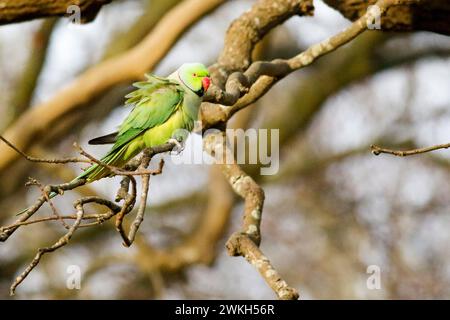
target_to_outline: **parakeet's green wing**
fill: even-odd
[[[126,96],[128,98],[127,103],[131,102],[135,105],[132,111],[121,125],[114,144],[110,151],[102,158],[102,162],[112,165],[116,165],[121,160],[129,160],[124,158],[126,154],[133,153],[130,145],[133,141],[147,130],[164,123],[175,113],[182,104],[184,95],[184,91],[179,84],[166,79],[146,75],[149,81],[134,84],[138,89]],[[107,170],[103,167],[95,165],[85,171],[79,178],[86,178],[90,180],[94,180],[103,176]]]
[[[183,100],[183,90],[178,84],[162,78],[154,77],[155,81],[134,84],[140,88],[127,96],[133,98],[140,97],[139,101],[120,127],[115,144],[107,155],[116,151],[138,136],[145,131],[156,126],[163,124],[180,106]]]

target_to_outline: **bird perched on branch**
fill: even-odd
[[[185,63],[165,79],[151,74],[146,75],[147,80],[133,84],[137,89],[126,96],[126,104],[134,106],[132,110],[116,132],[90,140],[88,144],[113,144],[112,148],[100,161],[105,164],[116,167],[123,167],[127,162],[138,154],[144,149],[160,145],[179,137],[174,136],[181,128],[191,132],[198,117],[199,108],[204,94],[208,89],[211,82],[207,68],[201,63]],[[104,166],[93,164],[76,178],[72,182],[82,179],[89,183],[111,175],[110,170]],[[56,192],[49,193],[49,198],[56,197]]]
[[[203,95],[210,85],[209,71],[202,63],[185,63],[167,78],[161,78],[154,75],[146,74],[147,80],[133,84],[138,89],[127,95],[126,105],[134,105],[134,108],[122,124],[117,132],[90,140],[88,144],[105,144],[114,143],[111,149],[100,161],[106,164],[117,167],[122,167],[132,158],[141,152],[144,148],[148,148],[163,144],[171,140],[178,141],[178,137],[173,136],[178,130],[183,129],[191,131],[198,116],[199,107],[201,103]],[[111,174],[104,166],[94,164],[76,179],[85,179],[90,182],[100,179]]]

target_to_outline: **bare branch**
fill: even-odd
[[[159,168],[155,170],[147,170],[142,167],[142,163],[148,159],[149,162],[152,155],[157,153],[156,151],[166,152],[171,150],[174,146],[171,144],[166,145],[169,150],[162,148],[158,150],[157,146],[155,149],[146,149],[142,152],[146,155],[141,159],[141,165],[139,170],[132,171],[128,170],[124,170],[118,167],[112,166],[105,163],[97,159],[88,153],[83,150],[76,142],[73,146],[78,149],[80,154],[84,156],[89,159],[93,163],[98,164],[98,165],[106,168],[116,175],[127,176],[133,176],[142,175],[140,176],[149,175],[157,175],[161,173],[164,162],[163,160],[160,161]]]
[[[244,72],[240,71],[235,72],[228,77],[224,86],[225,92],[218,85],[212,85],[205,96],[204,101],[221,104],[213,106],[209,103],[205,103],[202,107],[202,118],[205,129],[216,126],[218,123],[225,122],[237,111],[253,103],[263,95],[278,81],[294,71],[309,65],[319,58],[337,49],[352,40],[367,29],[367,21],[372,21],[379,12],[384,13],[391,6],[403,3],[415,3],[417,0],[379,0],[376,4],[380,11],[374,11],[370,10],[344,30],[333,36],[318,43],[313,45],[306,50],[290,59],[276,59],[269,62],[263,61],[257,61],[251,64]],[[240,54],[247,55],[245,61],[250,61],[250,56],[247,51]],[[304,14],[309,14],[311,9],[308,5],[307,10]],[[214,66],[212,68],[213,76],[215,71],[218,67]],[[297,14],[297,11],[290,11],[291,15]],[[233,106],[230,108],[225,108],[221,105]],[[280,19],[285,18],[285,15],[280,15]],[[240,68],[246,68],[245,63]],[[225,48],[224,53],[229,49]],[[221,68],[223,74],[223,68]]]
[[[289,286],[281,277],[277,270],[272,265],[267,257],[263,253],[255,242],[246,234],[237,232],[232,235],[227,242],[226,246],[230,255],[233,256],[242,256],[252,265],[256,268],[266,282],[272,289],[276,293],[278,298],[282,300],[297,300],[299,297],[298,291]]]
[[[134,207],[136,200],[137,195],[135,194],[137,193],[136,182],[135,178],[133,176],[129,176],[131,184],[131,193],[127,194],[124,200],[124,203],[120,211],[117,215],[116,217],[115,224],[116,229],[119,233],[123,240],[126,246],[128,239],[128,238],[123,227],[123,221],[125,217]]]
[[[73,157],[69,158],[57,159],[46,159],[33,157],[28,155],[19,149],[1,135],[0,134],[0,139],[16,152],[27,160],[31,162],[44,163],[57,164],[78,163],[76,162],[83,163],[92,163],[92,161],[84,159]]]
[[[68,8],[76,3],[80,10],[81,16],[81,22],[88,22],[93,20],[103,5],[110,3],[113,0],[82,0],[74,2],[73,0],[61,0],[57,1],[41,0],[3,0],[0,7],[0,24],[4,24],[20,22],[33,19],[54,16],[64,16],[69,15]]]
[[[23,212],[11,227],[0,227],[0,242],[6,241],[9,237],[22,223],[26,221],[39,210],[46,201],[48,197],[48,194],[39,197],[27,210]],[[79,179],[71,182],[57,185],[49,185],[43,188],[47,193],[54,192],[61,194],[65,191],[74,189],[85,184],[87,182],[83,179]]]
[[[436,0],[428,0],[426,1],[419,1],[412,5],[403,5],[390,9],[381,20],[381,26],[382,30],[395,31],[414,31],[425,30],[450,35],[450,4],[448,1]],[[345,17],[351,20],[355,20],[366,12],[369,5],[375,4],[376,0],[326,0],[323,2],[336,9]]]
[[[245,206],[243,220],[242,231],[234,233],[229,239],[226,244],[229,254],[233,256],[242,256],[249,262],[256,267],[270,287],[272,288],[280,299],[287,299],[296,300],[299,296],[296,290],[288,286],[261,251],[259,247],[261,240],[261,235],[260,226],[264,201],[264,190],[248,175],[247,175],[233,159],[231,151],[227,148],[224,131],[207,135],[204,141],[206,151],[210,153],[220,164],[222,172],[235,193],[245,200]],[[227,163],[231,160],[232,163]]]
[[[145,174],[142,174],[142,184],[141,197],[139,206],[137,214],[135,219],[131,225],[128,237],[126,237],[125,244],[126,246],[130,246],[134,242],[136,234],[144,218],[145,210],[147,206],[147,199],[149,190],[150,174]],[[149,164],[151,158],[148,154],[146,158],[144,153],[144,159],[138,171],[143,172]],[[158,170],[151,173],[152,174],[161,174],[163,169],[164,163],[161,159]]]
[[[150,175],[161,174],[165,162],[161,159],[158,170],[152,171],[146,170],[150,162],[152,156],[148,148],[143,153],[142,161],[137,171],[142,177],[142,187],[139,207],[135,218],[130,228],[128,236],[126,235],[122,225],[124,216],[130,211],[126,208],[131,205],[131,201],[135,202],[136,196],[136,190],[135,181],[131,174],[130,179],[132,183],[132,190],[131,197],[125,199],[125,204],[123,208],[116,218],[116,228],[122,237],[124,246],[129,247],[134,242],[136,234],[144,218],[145,210],[147,206],[147,200],[149,189],[149,185]]]
[[[70,228],[61,217],[49,196],[50,192],[50,191],[43,186],[40,182],[35,179],[31,178],[29,178],[29,180],[26,185],[36,185],[41,190],[41,194],[44,196],[46,201],[50,206],[54,215],[55,216],[60,220],[64,228],[68,230],[70,229]]]
[[[89,201],[104,205],[110,208],[115,214],[120,212],[118,217],[120,227],[121,235],[125,235],[121,226],[122,221],[125,215],[133,209],[136,196],[136,182],[134,178],[135,175],[146,176],[160,174],[163,168],[164,162],[161,160],[159,164],[159,168],[155,170],[147,170],[140,167],[143,161],[150,161],[153,155],[171,150],[175,146],[172,144],[166,144],[150,149],[146,149],[143,153],[144,157],[137,157],[129,162],[124,169],[130,169],[135,171],[126,170],[105,164],[87,153],[75,144],[75,146],[79,149],[81,154],[89,159],[88,162],[104,166],[111,170],[114,174],[127,176],[133,184],[132,193],[129,197],[125,197],[126,200],[124,206],[120,209],[111,206],[111,204],[108,200],[91,197]],[[28,225],[27,220],[39,210],[45,202],[49,202],[55,216],[59,216],[56,209],[50,201],[49,195],[52,191],[61,194],[68,190],[72,190],[86,184],[86,180],[79,179],[66,183],[54,185],[41,186],[35,179],[31,179],[29,184],[39,185],[43,193],[28,209],[21,213],[20,217],[11,225],[6,227],[0,227],[0,241],[6,241],[13,232],[23,225]],[[30,161],[37,162],[56,163],[86,162],[86,160],[77,158],[55,159],[42,159],[30,157],[22,152],[7,140],[0,136],[1,140],[5,141],[8,145]],[[95,224],[100,224],[105,220],[98,220]],[[122,183],[119,191],[124,189]],[[37,220],[31,223],[35,223],[41,220]],[[109,219],[113,215],[106,217]]]
[[[81,200],[77,202],[75,207],[77,211],[77,218],[66,234],[62,237],[52,246],[38,249],[38,251],[36,255],[32,261],[24,271],[17,277],[13,283],[10,288],[10,296],[14,295],[16,287],[20,284],[39,263],[43,255],[46,253],[52,252],[66,245],[70,240],[76,230],[79,226],[82,220],[84,212],[83,204],[86,203]]]
[[[402,157],[420,154],[429,152],[441,149],[446,149],[450,148],[450,143],[446,143],[448,144],[441,144],[423,148],[419,148],[410,150],[396,150],[384,148],[375,145],[371,145],[371,150],[374,155],[379,155],[383,153],[385,154],[389,154],[397,156]]]
[[[198,221],[198,225],[194,229],[183,241],[173,247],[161,249],[153,247],[148,241],[143,240],[136,243],[139,249],[133,260],[141,269],[144,273],[165,272],[178,272],[191,265],[201,263],[209,265],[213,262],[216,255],[216,247],[222,236],[228,224],[234,202],[233,192],[221,172],[219,165],[213,165],[210,170],[209,182],[207,189],[208,193],[206,205]]]

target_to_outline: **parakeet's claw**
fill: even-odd
[[[172,143],[175,144],[178,149],[182,149],[183,147],[181,143],[177,140],[178,139],[172,138],[168,140],[168,143]]]
[[[184,149],[184,144],[180,143],[180,141],[179,140],[175,138],[172,138],[168,140],[168,143],[172,143],[175,144],[175,147],[172,149],[171,154],[173,154],[177,155],[181,153]]]

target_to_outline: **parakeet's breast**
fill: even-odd
[[[194,120],[187,118],[183,113],[181,109],[172,115],[166,122],[160,125],[147,130],[143,135],[143,139],[146,147],[151,147],[163,144],[167,142],[171,138],[172,138],[175,132],[180,129],[192,130]]]

